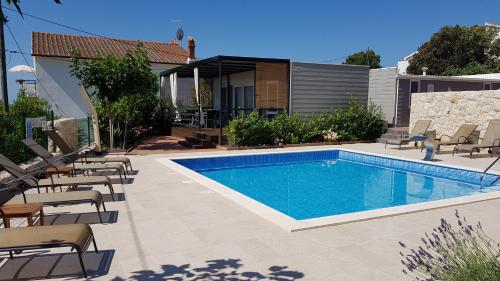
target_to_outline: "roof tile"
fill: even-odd
[[[107,38],[73,35],[55,34],[40,32],[32,32],[32,56],[59,57],[69,58],[71,49],[75,47],[78,49],[81,58],[89,58],[102,57],[110,54],[114,54],[121,58],[129,50],[133,51],[135,47],[138,43],[142,43],[148,55],[149,61],[152,63],[177,64],[186,64],[188,56],[187,51],[177,44],[145,41]]]

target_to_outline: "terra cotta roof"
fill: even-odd
[[[32,32],[32,55],[35,56],[70,58],[70,49],[77,48],[80,58],[87,58],[104,57],[111,53],[121,58],[128,50],[133,51],[138,43],[142,43],[148,55],[149,61],[152,63],[177,64],[184,64],[187,62],[188,54],[186,50],[176,43],[168,43],[132,40],[118,39],[86,36],[74,35],[56,34],[40,32]]]

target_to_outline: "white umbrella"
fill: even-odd
[[[26,73],[34,73],[34,68],[31,67],[26,65],[18,65],[13,67],[8,70],[9,72]]]

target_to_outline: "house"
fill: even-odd
[[[443,76],[421,75],[398,74],[398,70],[395,66],[390,68],[374,69],[370,70],[368,99],[381,107],[386,117],[387,122],[395,127],[407,127],[409,124],[411,104],[411,93],[428,92],[465,91],[493,90],[500,89],[500,74],[491,74],[456,76]]]
[[[189,79],[194,80],[196,70],[198,74],[198,79],[208,85],[211,104],[203,104],[203,110],[207,120],[206,126],[219,129],[222,137],[222,129],[230,119],[241,114],[246,114],[256,109],[264,115],[271,116],[285,111],[289,113],[297,113],[306,118],[316,114],[329,111],[336,108],[346,108],[351,97],[355,98],[366,104],[368,96],[368,78],[369,70],[368,66],[327,64],[294,62],[287,59],[227,56],[220,55],[193,62],[189,64],[170,69],[161,73],[162,80],[161,95],[166,96],[172,93],[170,82],[174,76],[178,79]],[[195,110],[187,116],[198,115],[199,111]]]
[[[40,32],[32,32],[32,52],[37,80],[37,95],[47,100],[56,114],[65,117],[71,117],[79,119],[87,118],[88,110],[80,95],[79,81],[70,74],[71,59],[70,52],[75,47],[78,51],[81,59],[87,59],[105,56],[111,54],[122,56],[129,50],[133,51],[137,44],[141,43],[146,51],[153,71],[158,74],[164,71],[187,63],[190,56],[194,59],[194,39],[190,38],[190,54],[175,41],[168,43],[118,39],[75,35],[55,34]],[[180,82],[179,87],[192,87]]]

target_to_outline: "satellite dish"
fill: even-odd
[[[178,41],[182,41],[182,40],[184,36],[184,30],[183,32],[182,28],[179,28],[176,33],[176,38]]]

